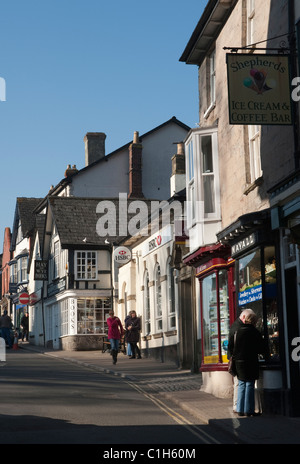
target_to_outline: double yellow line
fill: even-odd
[[[131,382],[127,382],[130,386],[136,390],[141,394],[151,401],[178,424],[184,426],[190,432],[194,435],[201,440],[201,443],[206,444],[220,444],[220,442],[210,435],[188,420],[183,416],[168,406],[162,401],[158,398],[153,395],[148,393],[139,386]]]

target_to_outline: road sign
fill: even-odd
[[[22,304],[27,305],[29,302],[29,294],[25,292],[19,295],[19,303]]]
[[[29,295],[29,299],[30,305],[34,305],[38,300],[39,299],[37,294],[36,293],[32,293]]]

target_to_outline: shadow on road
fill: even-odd
[[[197,425],[190,428],[182,425],[149,425],[115,426],[84,424],[77,424],[71,423],[67,420],[43,417],[32,415],[0,415],[0,444],[88,444],[107,445],[125,444],[134,446],[139,445],[173,444],[179,447],[190,444],[216,444],[218,442],[210,437],[207,425]]]

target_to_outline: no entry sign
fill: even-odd
[[[19,303],[22,304],[27,305],[29,302],[29,294],[24,292],[25,293],[21,293],[19,297]]]

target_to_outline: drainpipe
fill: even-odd
[[[41,297],[42,311],[42,315],[43,333],[43,343],[44,347],[46,346],[45,339],[45,322],[44,305],[44,281],[41,290]]]

